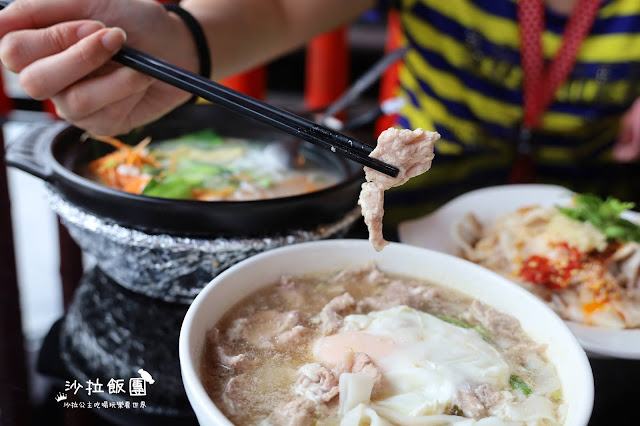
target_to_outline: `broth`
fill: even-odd
[[[501,313],[459,292],[428,282],[386,274],[371,264],[363,267],[296,277],[288,277],[251,295],[232,308],[209,334],[201,364],[203,385],[214,402],[234,424],[314,424],[318,425],[359,424],[377,418],[390,424],[403,424],[410,420],[440,419],[444,425],[461,420],[460,416],[478,419],[488,417],[518,422],[519,412],[533,409],[543,424],[559,424],[562,417],[560,383],[554,368],[545,358],[544,349],[525,334],[516,319]],[[361,382],[373,383],[368,395],[358,404],[348,401],[347,394],[358,395],[362,390]]]

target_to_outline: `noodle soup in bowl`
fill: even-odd
[[[593,404],[593,376],[585,353],[561,319],[530,293],[492,272],[454,256],[401,244],[392,244],[379,253],[365,240],[331,240],[294,245],[262,253],[239,263],[215,278],[195,299],[184,320],[180,337],[180,359],[184,386],[200,424],[380,424],[458,424],[462,425],[537,424],[587,425]]]

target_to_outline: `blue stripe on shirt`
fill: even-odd
[[[431,26],[436,30],[455,39],[462,44],[466,44],[465,41],[470,31],[458,22],[421,3],[417,3],[412,10],[424,23]],[[483,55],[494,58],[499,58],[499,60],[519,67],[521,64],[519,51],[508,46],[495,44],[484,37],[480,37],[476,46]],[[628,77],[629,67],[635,63],[623,63],[609,68],[608,81],[620,79],[624,79]],[[582,62],[580,65],[580,78],[596,78],[602,67],[602,63],[590,63]],[[634,24],[632,24],[637,26],[631,31],[640,32],[640,16],[635,16]],[[409,33],[405,30],[405,34]]]
[[[463,69],[454,66],[445,58],[438,53],[417,44],[418,43],[407,33],[407,39],[410,44],[424,59],[428,64],[439,71],[457,76],[464,86],[485,96],[517,106],[523,105],[522,91],[499,86],[472,74]],[[603,114],[613,114],[620,113],[629,106],[623,105],[610,105],[606,106],[598,105],[592,102],[576,103],[555,102],[550,106],[549,111],[584,116],[599,116]],[[431,96],[437,97],[430,88],[428,84],[420,79],[415,71],[411,72],[424,89]],[[610,77],[617,68],[621,72],[624,68],[628,71],[633,67],[640,66],[636,63],[629,63],[611,68]],[[585,79],[584,75],[591,71],[585,64],[580,64],[575,72]],[[460,117],[476,118],[470,111]],[[413,103],[418,106],[417,99]]]
[[[451,116],[479,124],[479,132],[483,131],[494,139],[510,140],[514,139],[517,131],[516,127],[510,127],[481,120],[469,108],[466,104],[446,99],[439,96],[433,91],[429,85],[419,79],[415,79],[426,94],[442,104]],[[578,138],[574,135],[570,137],[564,137],[561,135],[555,135],[547,137],[543,135],[539,135],[537,140],[538,146],[569,148],[592,140],[593,135],[589,135],[586,139]],[[442,135],[443,139],[456,143],[460,142],[454,133],[445,128],[441,123],[433,122],[439,132],[443,131]],[[406,92],[415,108],[422,108],[414,94],[406,86],[401,86],[405,94]],[[477,145],[465,145],[464,150],[478,150]],[[399,122],[403,127],[410,128],[409,122],[406,120]],[[618,113],[623,112],[624,108],[620,106]],[[595,152],[589,152],[590,156]]]
[[[597,19],[591,31],[592,35],[599,35],[623,33],[637,33],[640,26],[640,15],[626,15]],[[489,14],[515,22],[517,14],[517,8],[516,3],[506,0],[468,0],[477,8]],[[548,8],[546,8],[545,20],[546,24],[546,29],[558,35],[562,35],[568,17],[554,12]]]

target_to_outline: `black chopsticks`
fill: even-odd
[[[394,177],[398,175],[399,169],[369,156],[373,148],[356,140],[299,116],[255,99],[198,75],[170,64],[164,61],[130,47],[125,46],[111,59],[124,65],[207,100],[264,123],[299,138],[315,144],[387,175]],[[14,0],[0,0],[0,10],[9,4]]]
[[[349,137],[294,114],[245,95],[208,79],[180,68],[130,47],[125,46],[112,58],[117,62],[212,102],[281,130],[294,136],[312,143],[390,176],[397,177],[399,169],[369,156],[374,148]]]
[[[130,47],[125,46],[113,57],[115,61],[207,100],[279,129],[296,137],[315,144],[385,174],[394,177],[398,175],[398,169],[374,158],[368,156],[374,148],[292,113],[265,103],[219,84],[208,79],[172,65]]]

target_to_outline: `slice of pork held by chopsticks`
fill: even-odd
[[[399,175],[395,178],[385,175],[368,167],[364,167],[366,182],[363,183],[358,203],[361,207],[362,213],[369,232],[369,239],[377,251],[381,251],[388,243],[383,237],[382,228],[382,221],[384,213],[384,191],[390,188],[404,184],[411,178],[419,175],[429,170],[434,156],[434,142],[441,137],[437,132],[431,132],[420,129],[413,130],[390,128],[381,133],[377,141],[377,146],[369,156],[378,159],[399,168]]]

